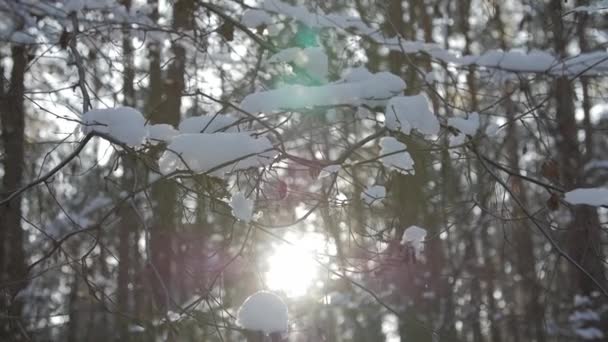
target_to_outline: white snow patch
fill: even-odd
[[[585,309],[587,310],[578,310],[569,316],[569,321],[575,323],[573,322],[592,321],[599,321],[600,317],[597,312],[594,311],[589,309]]]
[[[137,146],[142,144],[147,134],[147,130],[145,126],[145,120],[142,114],[134,108],[128,107],[120,107],[111,109],[96,109],[86,112],[83,116],[83,124],[82,129],[85,134],[96,132],[106,134],[115,139],[130,146]]]
[[[240,220],[248,223],[252,220],[254,207],[254,201],[246,198],[242,192],[238,192],[232,196],[230,203],[230,207],[232,208],[232,212],[235,217]]]
[[[145,328],[139,325],[135,324],[130,324],[128,327],[128,331],[134,333],[140,333],[145,331]]]
[[[462,133],[460,133],[455,136],[450,136],[449,143],[450,147],[459,146],[464,144],[466,139],[466,135]]]
[[[582,204],[593,206],[608,206],[608,188],[580,188],[565,193],[565,201],[571,204],[577,205]]]
[[[608,169],[608,160],[590,160],[584,167],[584,169],[586,172],[591,170],[598,169]]]
[[[152,125],[146,125],[147,133],[148,134],[147,138],[154,143],[161,141],[165,142],[169,142],[179,133],[172,125],[168,124],[154,124]]]
[[[574,305],[577,307],[590,305],[592,304],[591,300],[588,296],[582,295],[578,295],[577,293],[574,298]]]
[[[236,127],[232,125],[238,120],[230,115],[217,115],[205,114],[207,115],[196,116],[187,118],[181,121],[178,127],[178,129],[181,134],[192,133],[214,133],[220,130],[224,130],[227,132],[236,132]]]
[[[388,72],[379,72],[361,80],[339,83],[333,83],[321,86],[313,86],[291,85],[272,90],[250,94],[244,98],[240,105],[241,109],[253,113],[305,108],[307,107],[341,105],[347,104],[352,105],[367,104],[371,106],[383,104],[391,97],[401,92],[406,86],[405,82],[397,76]]]
[[[598,13],[604,13],[608,11],[608,0],[598,0],[594,2],[593,1],[590,5],[584,6],[579,6],[573,9],[573,11],[577,12]]]
[[[237,324],[243,328],[254,331],[261,331],[267,334],[278,332],[286,332],[288,328],[288,311],[287,306],[281,298],[273,293],[265,291],[260,291],[248,297],[240,307],[237,314]]]
[[[437,75],[432,71],[426,73],[424,78],[426,83],[430,84],[434,83],[437,79]]]
[[[262,8],[266,9],[266,10],[282,14],[295,19],[303,23],[309,27],[323,27],[334,26],[329,24],[328,26],[327,19],[323,17],[324,13],[321,11],[322,15],[314,14],[309,12],[304,6],[295,6],[276,0],[265,0],[262,5]]]
[[[83,10],[86,4],[86,0],[65,0],[63,4],[63,9],[67,12],[73,12],[73,11],[77,12]]]
[[[568,58],[560,62],[558,65],[551,69],[551,73],[558,76],[563,75],[591,75],[608,72],[608,53],[604,50],[584,53]]]
[[[368,205],[373,206],[377,206],[382,204],[382,200],[386,197],[386,187],[379,185],[374,185],[364,190],[361,194],[361,199]]]
[[[417,254],[421,254],[420,253],[424,248],[423,242],[427,234],[426,229],[419,227],[414,225],[407,228],[403,233],[402,240],[402,244],[409,244],[413,247]]]
[[[363,67],[354,67],[352,68],[348,68],[344,70],[341,74],[340,82],[358,82],[363,81],[372,77],[373,77],[373,73],[370,72],[367,68]]]
[[[29,33],[21,31],[16,31],[11,34],[11,35],[9,40],[14,43],[24,45],[28,45],[35,44],[37,43],[36,38],[35,36]]]
[[[400,130],[405,134],[410,134],[411,130],[416,130],[425,135],[437,135],[439,132],[439,123],[436,117],[430,108],[429,101],[425,95],[420,94],[413,96],[399,96],[391,98],[387,105],[385,115],[385,123],[386,127],[392,130]]]
[[[598,340],[604,338],[604,335],[602,331],[594,327],[587,327],[583,328],[577,328],[574,330],[576,335],[581,338],[583,339],[590,340]]]
[[[380,140],[382,160],[381,161],[385,167],[397,170],[398,172],[405,173],[408,171],[413,172],[413,168],[414,162],[410,155],[406,150],[407,146],[393,137],[384,137]]]
[[[247,9],[244,13],[241,19],[241,23],[247,27],[252,28],[256,28],[263,25],[269,26],[268,25],[272,24],[272,18],[268,12],[262,10],[256,9]]]
[[[182,134],[175,137],[164,152],[159,161],[159,166],[162,173],[167,174],[177,170],[190,171],[197,173],[204,173],[227,163],[229,164],[211,172],[211,175],[221,177],[226,173],[236,170],[246,169],[252,167],[258,167],[266,164],[276,155],[271,151],[272,146],[269,140],[264,137],[256,139],[245,133],[221,133]]]
[[[471,60],[471,64],[492,68],[498,68],[516,72],[543,72],[547,71],[557,64],[557,59],[549,53],[538,50],[533,50],[527,53],[517,50],[504,51],[500,50],[490,50],[478,57],[469,57]]]
[[[457,117],[448,119],[448,125],[457,129],[462,133],[467,135],[474,136],[479,128],[480,124],[479,114],[477,112],[469,113],[469,117],[466,119]]]

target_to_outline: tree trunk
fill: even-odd
[[[529,339],[535,338],[538,342],[545,341],[544,330],[544,309],[540,300],[541,292],[536,277],[534,248],[532,236],[533,228],[529,224],[529,220],[524,221],[516,219],[512,223],[516,250],[516,263],[517,271],[522,278],[519,285],[520,301],[517,305],[522,310],[521,314],[525,317],[524,329],[519,329],[525,337]],[[518,135],[517,122],[514,122],[515,112],[511,98],[507,97],[505,103],[508,121],[506,143],[509,168],[515,171],[519,171],[520,149],[519,142],[522,138]],[[526,208],[528,202],[526,194],[526,188],[521,179],[513,176],[510,183],[514,193]],[[512,217],[517,218],[525,215],[521,207],[513,201]]]
[[[130,274],[133,267],[131,260],[132,253],[131,249],[137,250],[137,241],[135,238],[138,226],[137,215],[129,202],[122,205],[119,211],[120,219],[120,223],[118,227],[119,244],[118,248],[119,260],[117,286],[117,304],[119,312],[126,314],[132,314],[130,306],[130,294],[129,285],[132,281]],[[134,72],[135,74],[133,63],[133,50],[131,40],[129,26],[125,25],[123,31],[123,61],[124,65],[123,82],[123,104],[127,106],[135,107]],[[134,157],[127,152],[122,155],[123,166],[123,171],[122,184],[123,190],[129,192],[135,187],[136,176],[136,165]],[[125,318],[119,318],[117,340],[120,341],[129,341],[129,321]],[[129,10],[131,6],[131,0],[123,0],[124,6]]]
[[[171,269],[173,250],[173,235],[177,221],[177,188],[172,180],[164,180],[152,187],[153,210],[155,214],[154,222],[151,227],[150,245],[152,266],[156,269],[152,274],[156,303],[162,311],[166,310],[170,301],[167,297],[171,295]],[[173,60],[168,68],[164,84],[160,79],[160,55],[151,55],[151,82],[159,83],[151,86],[151,96],[158,96],[158,86],[163,83],[162,99],[158,107],[160,111],[153,110],[150,114],[152,124],[163,123],[177,126],[181,117],[181,97],[185,87],[185,74],[186,52],[178,40],[172,44]],[[195,8],[195,2],[191,0],[177,0],[173,9],[173,29],[178,30],[189,30],[192,26],[193,15]],[[158,97],[151,97],[152,102],[157,101]],[[158,50],[158,46],[154,49]]]
[[[27,275],[23,245],[24,237],[21,225],[22,207],[21,195],[11,201],[0,207],[0,232],[2,238],[0,242],[0,282],[3,287],[0,294],[1,314],[7,315],[8,319],[3,319],[0,328],[0,340],[11,341],[17,341],[26,340],[25,327],[21,324],[22,300],[15,296],[27,285]],[[2,179],[2,193],[8,194],[22,186],[24,169],[25,145],[25,116],[23,99],[24,93],[24,79],[27,63],[27,49],[23,46],[12,46],[12,53],[13,64],[8,91],[2,97],[0,112],[0,122],[2,130],[2,142],[4,149],[4,175]]]
[[[568,77],[564,76],[557,79],[554,83],[554,92],[556,111],[556,142],[561,180],[565,189],[569,190],[585,185],[581,170],[583,158],[579,147],[577,123],[575,118],[574,101],[574,91]],[[599,221],[595,207],[580,205],[572,207],[572,219],[566,232],[567,249],[570,256],[594,277],[598,281],[605,282],[599,233],[600,229]],[[558,1],[552,1],[550,8],[554,35],[553,40],[555,51],[561,56],[565,56],[566,48],[568,41],[562,19],[562,4]],[[573,295],[577,293],[589,294],[596,289],[591,279],[574,266],[569,264],[570,274],[570,279],[575,279],[572,285]]]

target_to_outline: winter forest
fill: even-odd
[[[282,342],[608,341],[608,0],[0,0],[0,341],[211,341]]]

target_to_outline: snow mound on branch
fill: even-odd
[[[598,0],[596,1],[591,3],[590,5],[586,6],[579,6],[573,9],[573,11],[577,12],[598,13],[606,13],[608,10],[608,0]]]
[[[211,171],[210,174],[219,177],[231,171],[257,167],[267,164],[276,155],[272,150],[272,146],[269,140],[264,137],[256,139],[245,133],[216,133],[204,134],[182,134],[175,137],[168,146],[159,161],[159,166],[162,173],[167,174],[178,170],[185,171],[191,171],[195,173],[205,173]]]
[[[518,72],[543,72],[547,71],[557,64],[558,60],[553,56],[545,51],[533,50],[527,53],[516,50],[505,51],[499,50],[490,50],[479,56],[470,56],[464,58],[462,64],[474,64],[485,67],[492,68],[498,68]]]
[[[404,232],[402,238],[402,244],[410,244],[415,250],[416,254],[420,254],[424,247],[423,242],[427,234],[426,229],[419,227],[414,225],[407,228]]]
[[[380,159],[384,166],[388,168],[397,170],[398,172],[405,173],[408,171],[413,172],[413,168],[414,162],[410,155],[406,150],[406,145],[391,137],[385,137],[380,140],[382,158]]]
[[[363,81],[372,77],[373,77],[373,73],[370,72],[367,68],[363,67],[356,67],[352,68],[347,68],[341,75],[341,82],[356,82]]]
[[[247,9],[244,13],[241,19],[242,24],[249,28],[256,28],[263,25],[269,26],[268,25],[272,24],[272,18],[268,12],[262,10],[256,9]]]
[[[375,24],[370,25],[358,17],[332,13],[327,14],[318,8],[311,12],[304,5],[291,5],[279,0],[265,0],[261,7],[266,11],[282,15],[297,21],[311,28],[329,28],[341,30],[363,36],[390,50],[407,54],[424,52],[433,58],[450,64],[463,66],[476,65],[483,67],[500,69],[510,72],[535,73],[547,73],[554,76],[607,73],[608,69],[608,53],[604,50],[580,54],[572,58],[560,59],[545,51],[533,50],[526,52],[519,50],[490,50],[480,55],[466,55],[461,57],[437,44],[420,41],[410,41],[397,37],[388,38]],[[608,9],[608,0],[600,0],[590,5],[576,7],[574,11],[583,11],[605,13]]]
[[[604,333],[596,327],[600,322],[601,318],[599,313],[593,309],[591,307],[593,303],[589,297],[585,296],[575,295],[574,301],[575,309],[573,313],[569,315],[568,320],[575,335],[584,340],[596,340],[604,338]]]
[[[25,45],[29,45],[36,44],[37,42],[36,36],[24,31],[14,31],[10,36],[9,41],[16,44]]]
[[[291,17],[301,22],[309,27],[329,27],[333,26],[325,16],[323,12],[319,10],[319,13],[311,13],[303,6],[295,5],[297,6],[292,5],[276,0],[265,0],[262,5],[264,9]]]
[[[571,204],[577,205],[582,204],[593,206],[608,206],[608,188],[580,188],[565,193],[565,201]]]
[[[68,0],[63,3],[63,9],[67,12],[77,11],[76,12],[83,10],[86,4],[86,0]]]
[[[450,147],[459,146],[464,144],[466,140],[466,135],[461,133],[458,133],[458,134],[454,136],[450,135],[449,144]]]
[[[479,114],[476,112],[472,112],[467,119],[455,117],[456,118],[449,118],[447,124],[450,126],[455,128],[465,135],[474,136],[479,128],[480,124]]]
[[[608,53],[605,51],[597,51],[579,54],[579,55],[569,58],[562,62],[556,67],[552,69],[552,74],[559,75],[580,75],[578,74],[591,75],[608,72]]]
[[[63,2],[63,10],[68,13],[74,11],[78,12],[86,9],[104,9],[112,7],[116,5],[114,0],[67,0]]]
[[[592,304],[592,303],[591,299],[587,296],[583,295],[580,295],[576,294],[574,298],[574,306],[577,307],[584,306],[588,306]]]
[[[172,125],[168,124],[154,124],[152,125],[148,125],[146,126],[148,134],[148,139],[154,143],[155,142],[163,141],[164,142],[169,142],[179,133]]]
[[[600,340],[604,338],[604,335],[602,331],[597,328],[593,327],[583,327],[579,328],[576,328],[574,331],[576,335],[582,339],[589,340]]]
[[[389,98],[401,93],[406,87],[405,81],[395,74],[388,72],[384,72],[372,73],[364,68],[358,68],[345,75],[345,78],[351,83],[346,83],[345,85],[352,87],[352,91],[362,99],[369,100],[361,102],[372,106],[376,105],[380,99],[383,106]]]
[[[360,35],[364,35],[375,42],[384,46],[392,50],[407,53],[414,53],[424,51],[434,57],[450,63],[459,59],[457,57],[446,50],[440,48],[439,44],[432,44],[421,41],[408,41],[398,37],[386,38],[385,34],[380,31],[378,25],[368,25],[362,18],[332,13],[327,14],[317,7],[313,12],[301,5],[293,5],[277,0],[264,0],[262,8],[270,12],[276,13],[294,19],[311,28],[332,28],[354,33]]]
[[[598,313],[590,309],[587,309],[583,310],[578,310],[576,311],[567,318],[571,322],[592,321],[599,321],[600,317]]]
[[[385,123],[386,127],[392,130],[399,130],[408,135],[414,129],[425,135],[438,135],[440,127],[438,120],[431,111],[427,97],[422,94],[411,96],[399,96],[391,98],[387,105],[385,113]]]
[[[311,77],[315,78],[316,81],[325,81],[328,74],[328,57],[322,48],[318,47],[311,47],[303,49],[298,47],[294,47],[292,48],[285,49],[270,57],[267,61],[269,63],[293,63],[297,66],[306,70]]]
[[[213,133],[225,129],[226,132],[235,132],[236,130],[235,126],[231,126],[238,120],[230,115],[211,115],[207,114],[205,115],[190,117],[185,119],[179,124],[178,129],[181,134],[194,133]]]
[[[288,310],[286,305],[280,297],[270,292],[264,291],[260,291],[248,297],[240,307],[237,314],[237,324],[245,329],[255,331],[261,331],[267,334],[278,332],[286,332],[288,328]]]
[[[245,222],[250,222],[253,216],[254,205],[254,201],[246,198],[242,192],[238,192],[233,195],[230,202],[230,206],[232,210],[233,215],[238,219]]]
[[[361,199],[367,204],[371,206],[377,206],[382,204],[382,200],[386,197],[386,187],[379,185],[374,185],[369,187],[363,192],[361,194]]]
[[[132,146],[137,146],[142,144],[147,134],[147,130],[145,126],[145,120],[142,114],[134,108],[128,107],[119,107],[111,109],[99,109],[91,110],[85,113],[82,118],[83,124],[82,129],[85,134],[96,132],[106,134],[120,142]]]
[[[272,90],[250,94],[244,98],[240,105],[241,109],[253,113],[295,109],[318,106],[351,105],[367,104],[373,106],[383,104],[391,97],[402,92],[406,85],[402,79],[395,75],[388,72],[381,72],[374,74],[370,73],[367,77],[348,82],[336,83],[320,86],[313,86],[291,85]]]
[[[562,59],[557,58],[547,52],[538,50],[533,50],[527,53],[517,50],[501,51],[503,50],[490,50],[479,56],[471,55],[456,59],[452,63],[463,65],[478,65],[483,67],[499,69],[512,72],[535,73],[548,73],[554,76],[586,74],[595,74],[608,71],[608,53],[605,51],[598,51],[583,53],[573,57]]]
[[[608,169],[608,160],[599,160],[595,159],[597,160],[592,160],[587,163],[584,167],[584,170],[587,172],[591,170],[600,169]]]

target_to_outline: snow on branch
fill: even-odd
[[[608,0],[598,0],[593,2],[592,1],[589,5],[583,6],[579,6],[573,9],[574,12],[600,13],[604,13],[608,11]]]
[[[421,133],[427,135],[438,135],[440,127],[435,114],[431,111],[428,99],[425,95],[420,94],[413,96],[399,96],[391,98],[387,105],[385,115],[385,124],[388,129],[393,130],[399,130],[405,134],[410,134],[411,130],[416,130]]]
[[[426,229],[416,226],[411,226],[404,230],[402,238],[402,244],[409,244],[415,251],[418,256],[420,254],[424,247],[423,243],[426,237],[427,233]]]
[[[265,291],[261,291],[255,293],[247,298],[240,307],[237,314],[237,324],[245,329],[253,331],[260,331],[266,334],[281,332],[286,332],[288,329],[288,311],[287,306],[280,297],[273,293]]]
[[[233,195],[230,201],[230,206],[232,210],[233,215],[238,219],[247,223],[251,221],[253,217],[254,205],[254,201],[246,198],[242,192],[238,192]]]
[[[272,90],[250,94],[244,98],[240,105],[241,110],[253,113],[295,109],[318,106],[353,105],[366,104],[372,106],[384,104],[389,98],[402,92],[406,85],[402,79],[391,73],[387,72],[371,73],[367,72],[345,80],[321,86],[313,86],[291,85]]]
[[[177,171],[190,171],[196,173],[210,172],[213,176],[221,177],[228,172],[266,165],[273,159],[276,153],[272,152],[273,148],[269,140],[263,137],[257,139],[246,133],[231,133],[217,132],[219,133],[182,134],[175,137],[167,147],[167,149],[162,155],[159,161],[159,166],[162,173],[167,174]]]
[[[565,193],[565,201],[571,204],[577,205],[581,204],[593,206],[608,206],[608,188],[579,188]]]
[[[456,117],[448,119],[448,125],[458,130],[462,133],[466,135],[473,136],[475,135],[480,126],[480,120],[478,112],[474,112],[470,114],[469,113],[469,117],[465,119],[465,118]]]
[[[96,109],[85,112],[82,119],[83,123],[82,129],[85,134],[95,132],[108,135],[118,141],[130,146],[137,146],[142,144],[147,135],[147,130],[145,126],[145,120],[142,114],[134,108],[128,107],[120,107],[109,109]]]
[[[159,142],[170,142],[175,136],[179,134],[179,133],[172,125],[168,124],[153,124],[151,125],[146,125],[147,133],[147,137],[149,141],[153,144]]]
[[[381,150],[381,161],[385,167],[396,170],[401,173],[413,173],[414,162],[410,155],[406,150],[407,146],[393,137],[384,137],[380,140]]]
[[[604,50],[580,54],[571,58],[561,59],[546,51],[534,50],[527,52],[515,49],[507,51],[497,50],[491,50],[479,55],[468,55],[460,56],[456,53],[443,48],[438,44],[419,41],[409,41],[399,36],[387,38],[378,25],[369,25],[360,18],[331,13],[327,14],[318,8],[311,12],[303,5],[291,5],[278,0],[265,0],[260,9],[291,18],[309,27],[316,28],[332,28],[358,35],[380,45],[384,46],[390,50],[405,53],[425,53],[439,61],[459,66],[466,66],[475,65],[483,67],[521,73],[546,73],[553,76],[561,76],[566,75],[575,76],[581,74],[591,75],[608,72],[608,53]],[[595,11],[602,10],[608,7],[608,2],[604,0],[588,6],[579,7],[577,11]],[[265,23],[270,22],[269,18],[263,17]],[[244,16],[248,17],[253,15],[246,12]],[[256,8],[257,16],[262,20]]]
[[[178,129],[181,134],[194,133],[213,133],[218,131],[235,132],[236,130],[235,126],[237,119],[230,115],[211,115],[207,114],[205,115],[189,117],[183,120],[179,123]]]

